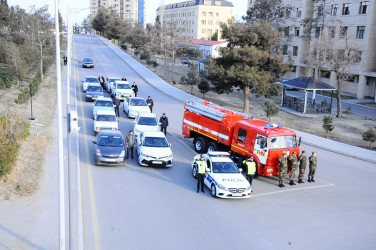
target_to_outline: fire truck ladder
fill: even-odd
[[[245,119],[253,119],[253,116],[243,113],[229,109],[218,106],[211,103],[207,105],[192,101],[187,101],[185,107],[188,110],[207,117],[217,121],[221,122],[225,116],[227,116],[231,114],[235,114],[242,115],[244,120]]]

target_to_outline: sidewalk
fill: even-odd
[[[202,102],[202,99],[191,95],[180,90],[174,87],[159,77],[143,65],[107,40],[98,36],[97,37],[126,63],[137,73],[139,74],[142,79],[150,85],[171,97],[182,102],[189,100]],[[376,152],[358,147],[327,139],[320,137],[295,130],[298,135],[302,137],[302,142],[309,145],[333,152],[362,160],[371,162],[376,164]],[[376,117],[376,109],[370,108],[370,110],[365,111]],[[316,95],[316,98],[326,98],[320,95],[320,96]],[[355,104],[358,106],[364,106]]]

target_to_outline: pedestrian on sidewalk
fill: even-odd
[[[136,139],[133,133],[133,131],[129,131],[129,133],[126,138],[126,144],[125,142],[127,149],[127,159],[129,159],[129,151],[131,151],[131,158],[134,159],[134,152],[133,154],[134,150],[134,146],[136,143]]]
[[[131,87],[135,95],[135,97],[137,97],[138,87],[136,83],[134,81]]]
[[[317,166],[317,156],[315,151],[313,151],[311,156],[309,158],[309,169],[308,182],[315,182],[314,177]]]
[[[297,185],[294,182],[295,174],[297,169],[298,161],[297,154],[296,152],[292,152],[294,153],[288,158],[290,163],[291,168],[290,173],[290,183],[288,184],[293,185]]]
[[[167,126],[169,125],[168,123],[168,119],[166,115],[166,113],[162,113],[164,114],[160,117],[159,122],[161,127],[161,131],[164,132],[165,136],[167,132]]]
[[[149,95],[148,98],[146,101],[146,102],[149,107],[151,111],[151,113],[154,105],[153,101]]]
[[[115,98],[113,102],[115,106],[115,112],[117,117],[120,117],[120,111],[119,113],[120,103],[120,99],[119,101],[118,96],[115,96]]]
[[[64,65],[67,65],[67,56],[65,54],[63,58]]]
[[[303,180],[303,178],[304,176],[307,163],[307,159],[306,152],[303,150],[301,154],[298,159],[299,161],[299,178],[298,182],[299,184],[304,183]]]
[[[285,187],[283,184],[285,179],[286,171],[287,173],[288,159],[287,160],[288,155],[287,152],[283,152],[283,156],[281,156],[278,160],[280,165],[279,170],[279,186],[280,188]]]

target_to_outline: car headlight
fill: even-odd
[[[91,97],[91,95],[86,95],[86,97]]]
[[[170,158],[174,155],[172,154],[170,154],[165,157],[166,158]]]
[[[98,149],[96,149],[96,155],[98,156],[102,156],[100,150]]]
[[[249,184],[246,190],[247,190],[247,191],[251,189],[251,186]]]
[[[145,157],[149,158],[149,156],[141,152],[141,154],[144,158]]]
[[[226,191],[227,191],[227,188],[224,186],[220,184],[218,184],[218,188],[223,190]]]
[[[124,157],[125,155],[125,150],[123,150],[119,156],[120,157]]]

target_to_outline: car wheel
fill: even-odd
[[[197,165],[194,165],[192,169],[192,176],[197,179]]]
[[[208,143],[207,150],[208,152],[217,151],[217,143],[213,142],[209,142],[211,143]]]
[[[212,197],[216,197],[216,188],[214,184],[212,184],[211,187],[211,195]]]
[[[194,146],[195,150],[197,153],[201,153],[205,152],[206,148],[206,140],[204,138],[200,137],[199,137],[194,140]]]
[[[85,98],[85,101],[88,102],[90,100],[87,98]]]

